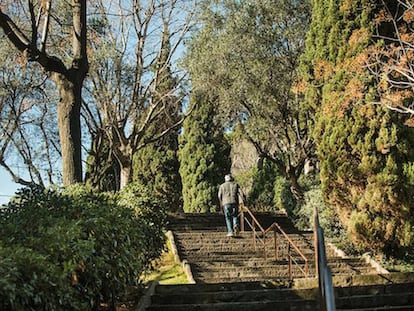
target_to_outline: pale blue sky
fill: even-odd
[[[17,184],[13,182],[9,174],[2,168],[0,168],[0,205],[3,204],[7,203],[11,197],[12,196],[13,196],[17,189],[18,189],[24,186]]]

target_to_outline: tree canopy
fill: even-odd
[[[320,163],[322,190],[329,205],[336,210],[354,242],[363,249],[372,249],[390,254],[402,247],[408,247],[413,241],[412,218],[413,171],[414,141],[413,130],[404,125],[408,117],[394,112],[375,102],[381,101],[381,95],[376,92],[378,81],[364,65],[367,59],[367,51],[376,44],[375,29],[380,29],[373,18],[384,8],[384,1],[354,1],[314,1],[312,21],[306,44],[307,48],[303,58],[303,76],[306,83],[305,91],[307,107],[315,111],[314,137],[317,144],[317,152]],[[388,0],[388,4],[397,2]]]
[[[94,0],[52,1],[1,1],[0,10],[0,36],[6,43],[0,47],[2,59],[0,78],[0,165],[7,170],[16,182],[27,185],[33,182],[41,186],[85,182],[99,191],[118,191],[132,182],[168,199],[176,211],[183,201],[184,211],[215,211],[217,187],[232,167],[230,133],[240,135],[240,140],[255,148],[259,162],[267,164],[262,172],[253,171],[244,175],[257,180],[273,179],[262,187],[246,182],[257,200],[276,205],[290,204],[292,210],[298,210],[306,197],[300,181],[306,162],[313,162],[320,171],[321,189],[318,181],[311,185],[315,194],[322,194],[332,215],[339,218],[353,240],[362,249],[371,249],[389,254],[412,246],[414,239],[413,223],[414,165],[413,105],[414,91],[414,10],[412,0],[324,0],[302,1],[295,0],[251,1],[221,0],[209,1],[183,0],[115,1]],[[21,177],[13,162],[21,162],[28,174]],[[286,180],[295,198],[286,193]]]
[[[192,40],[187,64],[192,75],[192,84],[195,89],[205,92],[218,99],[223,125],[230,128],[236,124],[241,124],[247,138],[253,143],[261,157],[265,157],[276,163],[279,168],[291,182],[291,189],[299,197],[303,196],[297,180],[302,171],[305,160],[312,155],[313,144],[308,134],[308,116],[299,109],[299,96],[292,91],[297,79],[299,59],[304,47],[305,35],[309,21],[309,2],[283,0],[269,2],[263,1],[219,1],[204,11],[203,25],[198,35]]]

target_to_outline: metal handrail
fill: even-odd
[[[248,207],[241,205],[240,211],[241,223],[241,230],[244,231],[244,224],[247,223],[252,230],[252,233],[254,249],[256,250],[256,240],[260,241],[263,245],[264,251],[264,256],[267,260],[266,243],[265,245],[266,234],[273,230],[274,234],[275,260],[279,259],[277,248],[277,232],[278,230],[288,243],[289,279],[292,279],[292,261],[307,278],[309,269],[308,259],[300,250],[297,246],[292,240],[280,226],[277,222],[272,223],[267,229],[264,229],[257,219]],[[301,263],[297,261],[291,252],[292,248],[303,259],[304,263],[304,269],[300,265]],[[251,218],[251,222],[244,216],[244,212],[247,212]],[[256,233],[256,226],[258,227],[261,237]]]
[[[319,217],[317,207],[314,210],[314,224],[315,246],[315,260],[316,270],[318,274],[318,278],[320,298],[321,311],[336,311],[335,303],[335,299],[333,287],[331,270],[327,263],[325,244],[323,230],[320,226],[319,221]]]

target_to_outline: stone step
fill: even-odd
[[[296,310],[300,311],[310,310],[314,310],[318,307],[317,303],[313,298],[316,294],[316,289],[309,289],[297,291],[290,289],[279,289],[272,284],[269,289],[264,286],[270,286],[262,282],[255,282],[251,283],[237,283],[203,284],[179,285],[176,289],[171,285],[167,287],[161,286],[157,286],[155,294],[151,299],[153,304],[146,310],[150,311],[161,310],[220,310],[227,311],[240,310],[244,311],[251,310]],[[308,301],[303,297],[311,297]]]
[[[356,295],[345,297],[337,297],[335,300],[337,309],[346,310],[353,309],[368,308],[375,309],[379,307],[385,308],[385,306],[389,307],[390,306],[397,307],[401,306],[414,305],[414,292],[404,292],[402,293],[383,294],[377,295]]]
[[[228,277],[230,275],[235,275],[253,273],[259,273],[263,275],[281,274],[282,273],[287,272],[288,265],[282,265],[278,266],[271,266],[256,268],[258,267],[219,267],[207,268],[203,267],[199,268],[194,266],[193,273],[197,275],[201,273],[209,273],[212,275],[216,274],[224,277]],[[346,266],[343,268],[337,268],[337,270],[344,270],[344,271],[348,270]],[[291,268],[294,271],[300,269],[295,266]]]
[[[263,256],[257,256],[247,257],[251,254],[245,254],[245,259],[241,254],[240,257],[235,256],[231,257],[220,257],[215,260],[210,259],[212,258],[196,258],[199,260],[198,264],[207,265],[205,266],[214,265],[226,265],[226,263],[242,263],[243,265],[250,266],[274,265],[285,264],[287,263],[287,259],[282,258],[276,261],[273,257],[265,259]],[[356,258],[351,257],[351,258],[332,257],[328,259],[328,266],[342,265],[346,264],[352,266],[370,266],[364,259]],[[314,265],[314,261],[308,260],[308,265]],[[305,261],[299,258],[298,262],[303,262]]]
[[[166,310],[171,311],[242,311],[293,311],[291,310],[300,311],[310,311],[319,310],[319,306],[315,300],[308,301],[297,299],[299,300],[281,301],[263,301],[241,302],[225,303],[203,304],[195,304],[187,305],[189,304],[173,305],[152,305],[146,310],[151,311],[162,311]]]
[[[252,241],[246,239],[244,240],[240,239],[236,241],[220,241],[220,240],[201,242],[203,241],[199,241],[192,243],[189,241],[177,240],[176,245],[184,248],[188,250],[194,250],[207,249],[212,250],[216,249],[229,248],[229,247],[239,249],[254,249],[254,245]],[[300,241],[294,241],[296,246],[302,251],[314,251],[313,247],[311,247],[307,244]],[[272,243],[267,243],[264,245],[261,243],[256,243],[256,249],[258,248],[263,249],[263,246],[266,246],[266,249],[270,249],[274,250],[274,244],[271,240]],[[288,251],[288,243],[277,243],[277,249],[281,251]],[[293,248],[290,249],[294,252]]]
[[[226,237],[224,216],[219,213],[215,214],[183,214],[169,218],[169,228],[173,228],[173,232],[180,259],[189,263],[196,284],[162,286],[158,285],[151,299],[151,306],[145,310],[182,310],[189,311],[194,310],[253,311],[257,310],[300,311],[319,310],[317,280],[314,276],[315,272],[313,238],[312,232],[303,232],[296,230],[289,219],[284,215],[276,215],[269,213],[257,213],[257,217],[264,228],[276,221],[287,233],[308,259],[309,278],[305,278],[299,267],[292,265],[293,281],[289,280],[287,260],[287,242],[278,234],[277,247],[279,261],[274,259],[274,235],[270,232],[264,239],[267,257],[265,260],[262,239],[256,238],[256,250],[253,246],[253,235],[251,231],[243,232],[236,238]],[[403,280],[403,276],[392,274],[374,275],[375,269],[361,259],[337,257],[335,250],[327,245],[328,264],[333,274],[337,310],[359,311],[376,310],[414,310],[414,274]],[[296,257],[299,262],[303,263],[303,259]],[[357,283],[368,280],[372,283]],[[292,285],[297,289],[285,288]]]
[[[201,240],[203,241],[215,239],[228,241],[232,239],[226,236],[226,229],[221,232],[211,231],[200,231],[178,232],[174,232],[174,236],[179,239],[187,239],[193,241]],[[313,234],[308,232],[304,233],[292,233],[287,235],[293,240],[302,240],[306,241],[312,245],[313,241]],[[253,235],[253,232],[247,231],[243,231],[239,233],[239,237],[248,239],[252,239]],[[273,235],[270,231],[270,233],[266,234],[266,240],[270,240],[273,241]],[[279,234],[276,236],[280,237],[279,241],[284,241],[283,237]],[[257,232],[257,237],[262,237],[261,233]]]
[[[218,281],[226,279],[226,283],[228,279],[233,279],[239,282],[242,281],[261,280],[278,279],[288,279],[290,276],[287,267],[284,269],[277,269],[273,270],[265,271],[257,269],[253,270],[245,269],[238,269],[238,270],[223,272],[225,271],[195,271],[193,275],[195,280],[201,280],[205,281],[210,279],[214,279]],[[336,269],[331,273],[334,275],[354,275],[359,274],[362,272],[353,270],[345,269]],[[292,278],[302,278],[307,277],[299,268],[292,267]],[[310,269],[307,276],[314,276],[316,271]]]
[[[255,282],[248,282],[226,283],[222,283],[218,282],[213,284],[188,284],[166,285],[159,285],[155,287],[155,294],[169,294],[180,293],[184,294],[191,293],[205,293],[210,292],[214,293],[219,291],[220,292],[229,292],[251,290],[271,289],[282,288],[287,288],[288,284],[286,283],[279,283],[260,281]]]
[[[230,261],[223,259],[224,260],[214,261],[209,260],[203,261],[194,261],[190,264],[192,268],[197,269],[203,269],[207,271],[215,269],[234,269],[243,268],[266,269],[274,269],[278,267],[285,269],[288,265],[288,261],[284,260],[274,261],[256,259],[252,260],[252,259],[244,261],[240,260]],[[372,267],[361,260],[355,259],[347,259],[343,260],[329,261],[328,266],[332,269],[344,268],[353,269],[365,269],[368,271],[375,271]],[[314,270],[315,266],[314,262],[308,262],[308,267]],[[303,261],[298,261],[299,264],[303,265],[306,263]]]
[[[296,310],[301,311],[319,309],[317,288],[301,289],[281,288],[274,283],[256,282],[241,282],[239,283],[193,284],[179,285],[157,285],[154,295],[151,297],[152,305],[145,310],[220,310],[226,311],[239,310]],[[414,302],[414,283],[380,284],[375,284],[363,286],[336,287],[334,290],[336,306],[338,311],[398,310],[413,310]]]
[[[158,304],[193,304],[216,303],[239,302],[243,302],[267,300],[275,300],[282,301],[290,299],[298,299],[299,297],[303,299],[315,299],[318,293],[316,289],[297,290],[287,289],[251,289],[247,290],[229,291],[205,292],[188,293],[185,295],[178,293],[174,293],[166,295],[164,294],[156,294],[152,296],[152,302]]]
[[[207,284],[224,283],[233,284],[249,282],[261,282],[265,281],[274,282],[289,282],[289,278],[287,277],[277,277],[275,278],[259,276],[260,277],[254,276],[245,276],[242,278],[238,277],[232,278],[219,277],[213,278],[215,277],[198,278],[194,278],[197,283],[200,284]]]
[[[379,311],[391,310],[394,311],[413,311],[414,309],[414,303],[413,305],[395,306],[389,306],[389,305],[377,307],[373,308],[374,307],[363,308],[343,309],[342,308],[340,309],[336,308],[336,311],[374,311],[372,310]]]
[[[224,215],[221,213],[203,214],[188,213],[184,214],[173,214],[168,216],[167,225],[167,229],[175,231],[202,230],[210,231],[211,230],[217,230],[217,228],[225,228],[225,222]],[[269,213],[264,213],[262,212],[255,215],[260,224],[265,228],[268,228],[273,222],[277,222],[286,232],[297,232],[297,230],[287,216],[283,214]],[[247,226],[245,230],[250,230]]]
[[[239,237],[227,237],[223,234],[206,236],[201,233],[198,235],[188,235],[184,236],[181,234],[175,234],[175,241],[177,246],[188,251],[193,251],[195,250],[200,251],[204,250],[209,252],[217,250],[230,249],[242,250],[249,249],[254,249],[254,242],[250,236],[245,233],[241,233]],[[302,252],[314,253],[313,245],[308,241],[302,237],[293,236],[291,239]],[[277,247],[279,252],[287,252],[289,243],[280,237],[277,241]],[[269,237],[265,241],[266,250],[274,250],[274,239]],[[260,250],[264,248],[263,240],[256,240],[256,249]]]
[[[256,254],[264,256],[264,251],[266,250],[267,255],[274,256],[274,249],[269,247],[265,249],[262,247],[257,247],[256,250],[253,247],[249,246],[240,247],[239,245],[219,245],[215,246],[188,247],[179,253],[187,256],[201,254],[210,255],[214,256],[216,254],[228,254],[243,253],[246,251],[250,254]],[[301,253],[308,258],[315,256],[313,250],[301,248]],[[281,248],[277,250],[279,257],[286,257],[289,253],[287,249]],[[291,254],[295,257],[300,257],[297,253],[291,250]]]
[[[260,301],[269,300],[275,301],[294,300],[300,298],[306,300],[316,300],[318,297],[318,288],[306,289],[272,288],[244,287],[247,283],[241,283],[237,288],[234,284],[228,285],[226,291],[222,283],[220,287],[215,287],[214,291],[212,286],[204,286],[202,291],[199,284],[191,287],[186,287],[187,291],[181,290],[158,291],[152,298],[152,302],[159,305],[174,304],[207,304],[238,302]],[[335,288],[336,303],[338,307],[345,310],[356,305],[363,308],[370,307],[380,307],[388,305],[392,306],[411,305],[414,299],[413,292],[413,284],[391,284],[387,285],[359,286],[340,288]],[[233,286],[232,290],[229,286]]]
[[[175,239],[176,244],[188,248],[213,247],[219,247],[227,245],[232,245],[240,248],[244,247],[253,248],[254,246],[254,240],[250,238],[246,238],[242,236],[236,237],[228,237],[201,239],[184,239],[180,237],[176,238]],[[296,246],[301,247],[305,249],[309,249],[313,250],[313,245],[301,239],[292,239]],[[273,239],[266,239],[265,243],[263,243],[263,240],[256,240],[256,246],[261,248],[264,244],[268,248],[274,248],[275,243]],[[284,240],[279,239],[275,242],[278,248],[287,248],[289,244]]]
[[[194,280],[206,280],[213,279],[220,280],[220,279],[224,280],[233,279],[239,281],[259,280],[280,279],[289,279],[289,274],[287,269],[281,270],[277,270],[270,272],[265,272],[255,269],[257,270],[243,270],[223,272],[216,272],[212,271],[206,272],[200,272],[194,273]],[[298,269],[292,269],[292,274],[294,278],[300,278],[306,276]]]
[[[242,254],[237,251],[229,251],[225,252],[205,252],[207,253],[192,252],[180,253],[180,258],[185,259],[190,262],[202,262],[207,261],[216,262],[220,261],[224,258],[230,262],[234,262],[256,260],[264,260],[271,262],[276,260],[275,259],[273,252],[267,252],[267,256],[265,260],[265,258],[264,252],[260,251],[254,252],[246,252]],[[313,254],[309,253],[309,254],[305,253],[306,258],[307,258],[309,263],[314,261]],[[287,255],[279,254],[279,260],[285,261],[288,259]],[[302,261],[302,257],[297,256],[292,256],[297,260]]]
[[[290,278],[288,265],[261,267],[260,268],[254,267],[232,267],[210,268],[200,268],[192,265],[192,271],[194,279],[198,281],[210,283],[213,282],[238,282],[255,281],[275,279],[288,279]],[[337,276],[347,276],[373,273],[371,267],[359,267],[357,268],[345,265],[341,266],[331,268],[332,275]],[[305,265],[300,265],[300,267],[296,266],[292,266],[291,271],[293,278],[303,278],[307,276],[303,273],[306,271]],[[313,266],[309,266],[307,277],[314,277],[316,272]]]

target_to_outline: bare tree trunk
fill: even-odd
[[[130,165],[125,165],[127,166],[122,166],[121,169],[120,187],[121,190],[123,188],[131,181],[132,177],[132,166]]]
[[[0,27],[11,42],[29,61],[37,61],[46,71],[51,73],[51,77],[58,87],[60,95],[60,102],[58,108],[58,122],[62,153],[63,179],[64,186],[78,182],[82,182],[81,141],[80,116],[82,85],[89,68],[86,49],[87,43],[87,21],[86,14],[87,8],[86,0],[72,0],[72,64],[68,69],[63,60],[56,56],[50,56],[46,51],[50,12],[50,1],[47,8],[44,12],[45,23],[32,23],[31,35],[30,39],[8,15],[3,13],[3,7],[0,7]],[[44,25],[43,35],[39,49],[38,45],[37,35],[40,25]],[[27,10],[30,14],[31,20],[35,18],[33,3],[29,1]]]
[[[289,174],[290,188],[290,189],[292,193],[298,201],[303,201],[304,197],[304,195],[302,187],[299,185],[298,178],[295,174]]]
[[[55,74],[52,77],[58,87],[60,96],[60,100],[57,111],[58,117],[59,135],[61,144],[62,156],[62,165],[63,185],[65,186],[79,182],[82,182],[81,140],[81,126],[80,122],[81,96],[81,90],[82,84],[70,82],[64,75]]]

